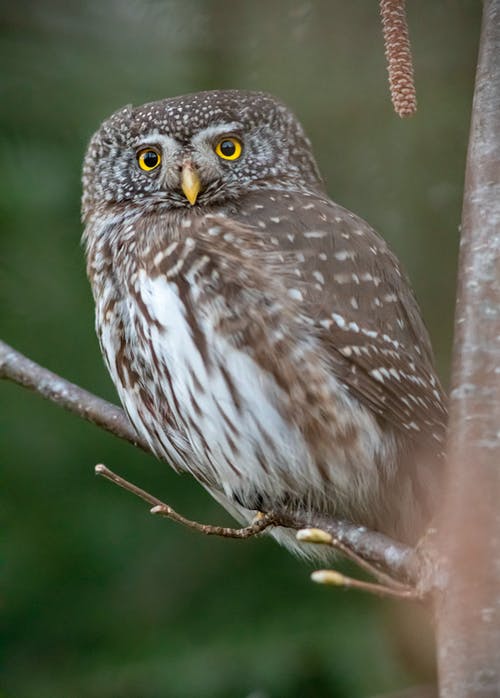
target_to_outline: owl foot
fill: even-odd
[[[261,522],[262,520],[267,518],[266,514],[260,511],[258,511],[254,516],[251,521],[251,525],[254,525]]]

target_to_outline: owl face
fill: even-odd
[[[92,138],[85,158],[83,174],[84,193],[82,205],[84,221],[97,208],[126,203],[146,208],[164,209],[212,206],[236,199],[245,191],[280,186],[286,188],[321,187],[321,180],[307,139],[299,122],[285,106],[269,95],[256,92],[215,91],[198,93],[151,103],[135,108],[128,106],[115,113],[106,121]]]

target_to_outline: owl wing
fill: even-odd
[[[241,216],[242,220],[250,220],[266,236],[271,247],[293,255],[294,261],[288,271],[287,283],[292,294],[301,300],[301,310],[314,320],[315,329],[327,349],[333,371],[354,397],[396,428],[419,441],[425,436],[439,443],[443,441],[446,417],[445,396],[434,369],[431,343],[410,284],[397,259],[380,236],[362,219],[327,199],[314,194],[285,192],[276,190],[250,195],[245,202]]]

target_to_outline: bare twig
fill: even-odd
[[[410,587],[400,588],[396,588],[380,584],[376,584],[353,578],[345,575],[334,570],[319,570],[311,573],[311,578],[314,582],[327,585],[340,586],[346,588],[352,588],[377,595],[387,597],[405,600],[421,601],[422,599],[416,590]]]
[[[379,574],[386,571],[395,586],[399,580],[413,584],[417,582],[420,574],[418,557],[413,549],[376,532],[346,522],[319,516],[313,520],[305,516],[292,516],[284,512],[273,512],[247,527],[236,529],[205,525],[190,520],[177,513],[168,505],[102,466],[97,466],[97,472],[151,504],[153,513],[163,515],[204,534],[238,538],[245,538],[255,535],[271,525],[287,527],[297,531],[306,528],[319,528],[331,536],[336,548],[357,561],[361,558],[373,574],[374,565]],[[35,363],[0,340],[0,378],[5,378],[29,389],[66,409],[148,452],[149,446],[136,435],[123,410],[100,398]]]
[[[362,557],[357,552],[346,545],[326,532],[319,529],[302,529],[297,532],[297,539],[302,542],[324,545],[331,547],[342,553],[345,557],[349,559],[362,569],[375,578],[380,584],[394,589],[407,590],[408,586],[384,572],[378,567]]]
[[[385,535],[348,522],[324,517],[317,516],[314,521],[304,521],[301,526],[297,526],[298,520],[287,519],[283,516],[279,518],[290,528],[317,528],[331,535],[333,540],[337,541],[356,553],[359,557],[385,571],[394,579],[416,584],[420,576],[420,557],[416,555],[415,550]]]
[[[414,82],[412,58],[406,17],[405,0],[380,0],[380,7],[391,96],[395,111],[401,117],[407,117],[413,115],[416,111],[417,106]]]
[[[223,537],[243,539],[255,536],[270,526],[274,523],[274,518],[272,513],[263,515],[250,525],[242,528],[234,528],[217,526],[206,524],[202,524],[187,518],[178,513],[169,505],[163,502],[147,492],[126,480],[112,471],[102,464],[98,464],[95,468],[95,473],[104,477],[124,489],[132,493],[152,505],[151,513],[163,516],[205,535],[214,535]]]

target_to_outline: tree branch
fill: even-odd
[[[30,390],[55,403],[67,410],[123,439],[149,453],[149,448],[145,441],[138,436],[122,409],[98,397],[61,377],[31,360],[4,342],[0,340],[0,378],[7,379]]]
[[[236,529],[197,523],[179,514],[167,504],[117,475],[102,465],[97,465],[96,472],[151,504],[153,513],[157,513],[207,535],[216,535],[235,538],[248,538],[261,532],[270,526],[282,526],[299,531],[312,528],[320,529],[328,535],[328,540],[317,541],[335,548],[355,561],[380,580],[380,569],[385,573],[385,583],[397,586],[417,585],[420,575],[421,558],[415,550],[384,535],[350,523],[325,517],[317,517],[313,520],[305,516],[292,517],[288,513],[272,512],[244,528]],[[29,389],[69,411],[150,453],[149,445],[138,437],[122,409],[96,396],[32,361],[0,340],[0,376]]]

